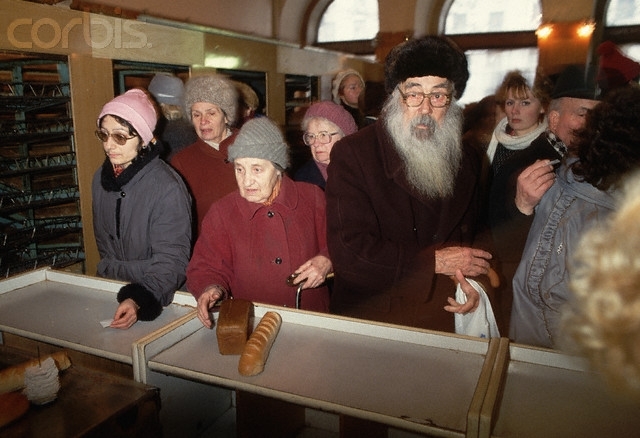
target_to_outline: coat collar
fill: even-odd
[[[247,220],[253,219],[259,211],[266,209],[267,210],[295,210],[297,207],[299,198],[298,194],[298,190],[295,183],[287,176],[283,174],[280,192],[272,204],[268,206],[261,204],[250,202],[240,196],[239,190],[234,191],[234,196],[236,199],[236,204],[242,217]]]
[[[144,168],[155,158],[159,156],[160,147],[156,146],[148,148],[147,153],[139,154],[123,172],[116,178],[113,171],[113,167],[108,158],[107,157],[103,163],[101,173],[101,184],[104,190],[114,192],[119,191],[138,175],[139,172]]]

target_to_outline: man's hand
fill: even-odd
[[[448,247],[435,251],[435,272],[449,276],[455,276],[457,271],[461,271],[462,275],[472,277],[488,274],[490,267],[489,261],[493,256],[488,252],[483,250],[466,247]]]
[[[450,297],[447,300],[449,304],[443,308],[448,312],[465,314],[467,313],[475,311],[479,305],[480,299],[480,294],[465,278],[460,270],[456,271],[455,278],[459,283],[467,299],[466,304],[458,303],[454,298]]]
[[[516,206],[520,212],[528,216],[533,214],[535,208],[544,194],[553,184],[555,180],[555,175],[554,168],[550,160],[538,160],[522,171],[517,179],[517,186],[515,200]]]

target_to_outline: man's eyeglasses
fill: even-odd
[[[398,88],[401,95],[407,106],[412,107],[419,107],[423,102],[425,98],[428,98],[431,106],[434,108],[441,108],[446,106],[450,104],[451,100],[451,93],[435,92],[427,93],[412,91],[404,93]]]
[[[333,135],[340,134],[337,132],[330,133],[326,131],[323,131],[316,134],[306,133],[303,136],[303,140],[306,145],[309,146],[313,145],[316,141],[321,144],[325,144],[330,143]]]
[[[128,137],[124,134],[116,132],[114,133],[109,133],[105,131],[101,130],[96,130],[95,133],[96,137],[103,143],[107,142],[109,137],[113,138],[116,144],[121,145],[125,145],[127,141],[132,139],[136,137],[135,135]]]

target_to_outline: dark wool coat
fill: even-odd
[[[315,161],[313,159],[309,160],[295,173],[294,178],[295,181],[306,182],[316,185],[324,190],[326,185],[326,181],[325,181],[319,168]]]
[[[175,291],[184,284],[191,246],[191,199],[181,177],[167,164],[156,156],[138,169],[135,163],[125,170],[135,172],[133,176],[122,174],[124,178],[132,177],[121,186],[107,178],[106,172],[112,172],[110,163],[106,162],[95,174],[92,187],[93,203],[93,221],[95,236],[101,259],[97,268],[97,276],[133,283],[121,291],[119,298],[133,298],[140,307],[138,319],[153,319],[154,312],[145,307],[154,308],[154,302],[165,307],[171,303]]]
[[[405,179],[402,160],[397,153],[381,121],[337,142],[332,151],[326,188],[327,206],[327,238],[329,251],[336,276],[332,296],[331,311],[354,317],[439,330],[454,331],[453,314],[445,311],[446,297],[455,294],[455,283],[446,276],[435,274],[435,250],[446,246],[471,245],[474,241],[479,210],[477,188],[481,167],[481,157],[476,149],[465,146],[454,194],[451,198],[441,200],[427,199],[415,193]]]

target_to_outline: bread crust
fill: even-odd
[[[279,331],[282,321],[281,317],[277,312],[268,311],[262,318],[249,338],[241,355],[238,366],[239,373],[244,376],[253,376],[259,374],[263,371],[272,346]]]

